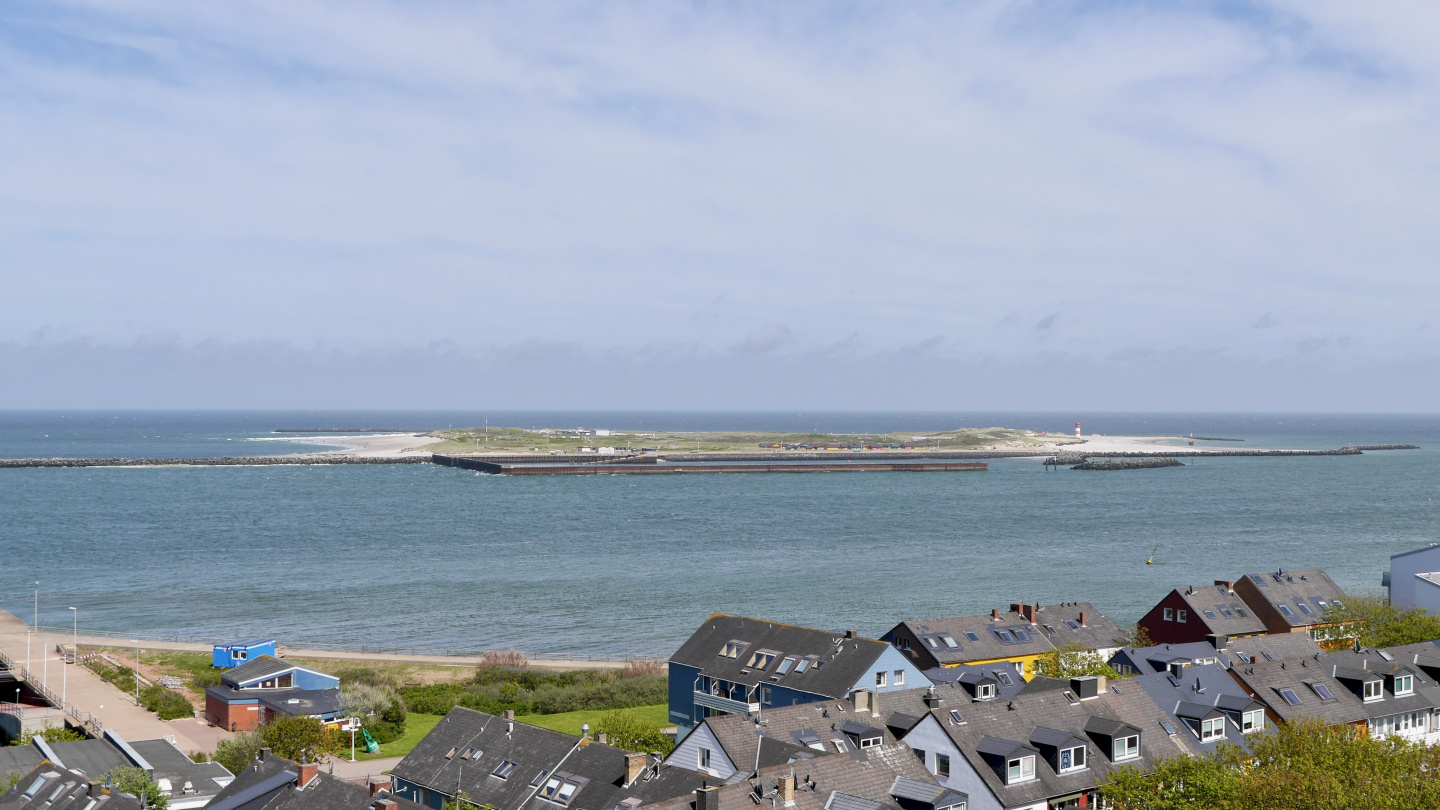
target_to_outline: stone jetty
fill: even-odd
[[[1172,457],[1150,457],[1144,458],[1105,459],[1097,461],[1086,461],[1071,467],[1075,470],[1122,470],[1184,466],[1181,462]]]

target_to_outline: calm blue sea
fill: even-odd
[[[1045,470],[1034,460],[997,460],[983,473],[504,478],[424,465],[375,466],[0,469],[0,607],[30,616],[34,581],[40,580],[41,623],[68,624],[73,604],[83,628],[242,637],[273,634],[290,641],[403,644],[600,653],[669,653],[713,610],[876,635],[902,620],[982,612],[1017,600],[1090,600],[1121,623],[1132,622],[1171,587],[1276,568],[1325,567],[1346,589],[1375,590],[1390,555],[1440,539],[1440,416],[931,413],[642,413],[368,412],[122,413],[2,412],[0,456],[218,456],[315,450],[300,437],[275,435],[276,428],[432,428],[478,424],[629,429],[929,430],[997,425],[1068,433],[1079,418],[1087,433],[1132,434],[1184,433],[1246,439],[1235,446],[1333,447],[1349,443],[1416,443],[1423,449],[1347,457],[1204,459],[1183,468],[1101,473]]]

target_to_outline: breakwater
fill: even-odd
[[[955,472],[988,470],[986,462],[922,460],[901,462],[779,463],[764,464],[748,463],[683,464],[661,463],[635,463],[622,459],[619,463],[597,463],[503,464],[472,457],[437,455],[432,457],[435,464],[491,474],[514,476],[568,475],[663,475],[686,474],[755,473],[899,472]]]
[[[410,464],[430,463],[430,455],[387,457],[365,457],[337,453],[269,456],[248,456],[197,458],[52,458],[0,459],[0,468],[28,468],[47,467],[52,468],[166,466],[226,466],[339,465]]]
[[[1088,461],[1072,466],[1073,470],[1122,470],[1184,466],[1181,462],[1172,457],[1161,457],[1110,459],[1105,459],[1098,461]]]
[[[1381,444],[1377,445],[1354,445],[1353,447],[1361,451],[1377,451],[1400,450],[1407,450],[1420,449],[1418,445],[1410,444]]]

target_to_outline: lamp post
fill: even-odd
[[[62,710],[68,702],[68,668],[64,668],[62,663]],[[72,606],[68,608],[72,613],[72,646],[74,639],[78,639],[78,611],[76,607]],[[75,648],[76,655],[75,658],[78,662],[78,648]],[[67,656],[64,660],[67,664],[69,660]]]
[[[137,707],[141,705],[140,698],[140,641],[135,639],[136,651],[135,682],[136,696],[135,698]]]

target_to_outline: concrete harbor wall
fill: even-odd
[[[430,463],[429,454],[421,455],[390,457],[365,457],[337,453],[333,454],[319,454],[201,458],[134,459],[128,458],[54,458],[0,459],[0,468],[18,468],[51,467],[57,468],[90,467],[179,466],[245,466],[326,464],[330,465],[361,464],[407,464]]]

